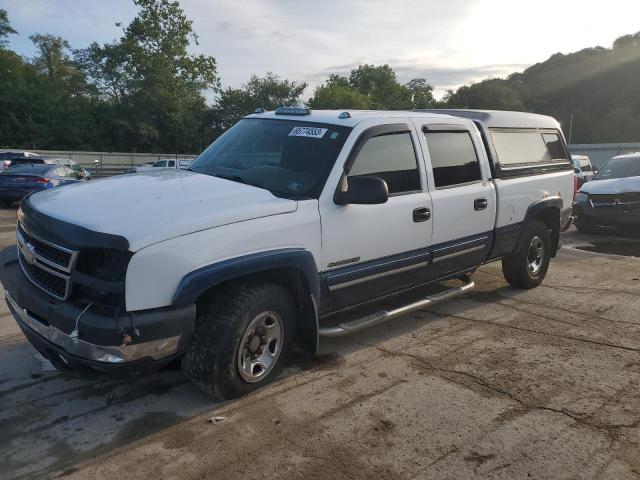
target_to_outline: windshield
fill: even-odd
[[[598,171],[594,179],[595,180],[599,180],[616,179],[640,176],[640,157],[630,157],[628,158],[624,158],[612,159],[605,163]]]
[[[334,163],[351,128],[327,124],[286,120],[250,119],[243,119],[220,137],[191,164],[190,170],[252,185],[266,189],[277,195],[289,197],[317,197],[328,174]]]

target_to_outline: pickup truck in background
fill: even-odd
[[[28,196],[18,213],[17,247],[3,251],[0,272],[9,307],[30,342],[60,370],[125,374],[153,371],[180,357],[185,374],[202,389],[217,399],[233,398],[263,386],[278,375],[295,345],[315,354],[321,338],[346,335],[465,293],[474,287],[470,275],[484,263],[501,260],[505,279],[516,288],[534,288],[541,283],[558,248],[561,220],[570,214],[574,193],[573,167],[560,126],[553,118],[526,113],[491,111],[312,111],[302,108],[280,108],[274,112],[256,111],[222,135],[185,170],[161,171],[119,176]],[[436,293],[423,294],[390,311],[379,306],[381,300],[403,293],[412,295],[430,286],[439,287]],[[444,280],[460,281],[460,285],[441,285]],[[82,204],[84,209],[67,209],[68,204]]]
[[[182,159],[162,159],[154,162],[148,162],[142,165],[135,167],[126,173],[135,173],[157,169],[187,169],[194,160]]]

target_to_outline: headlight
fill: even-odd
[[[82,250],[80,254],[76,268],[80,271],[90,276],[103,280],[113,282],[125,280],[127,266],[132,255],[132,252],[106,249],[92,249],[90,250]]]

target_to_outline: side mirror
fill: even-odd
[[[361,176],[356,176],[344,180],[346,190],[336,192],[334,196],[334,203],[339,205],[358,204],[382,204],[387,202],[389,194],[387,185],[385,181],[377,177]]]

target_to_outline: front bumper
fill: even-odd
[[[33,346],[60,369],[69,369],[81,373],[136,374],[152,372],[161,368],[183,353],[189,344],[195,321],[195,305],[163,308],[136,312],[133,316],[126,312],[118,315],[113,311],[100,310],[97,306],[82,313],[88,302],[69,301],[60,303],[55,301],[36,287],[27,279],[19,265],[15,247],[4,250],[0,256],[0,278],[6,290],[5,297],[10,310],[25,335]],[[78,338],[72,336],[78,318]],[[131,341],[123,342],[127,335]]]

